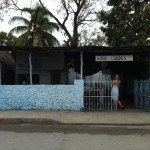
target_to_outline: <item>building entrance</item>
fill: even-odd
[[[123,104],[126,107],[130,108],[134,107],[134,61],[127,61],[125,62],[108,62],[109,64],[110,71],[112,79],[113,79],[113,78],[115,74],[119,74],[121,80],[120,89],[120,100]]]
[[[148,69],[149,65],[148,60],[148,56],[149,55],[145,54],[138,53],[133,55],[133,61],[113,61],[101,62],[102,70],[104,72],[109,72],[109,75],[110,73],[112,80],[115,74],[119,74],[120,76],[121,81],[120,90],[120,99],[125,106],[125,107],[129,108],[133,108],[134,106],[134,81],[137,80],[147,80],[149,77],[149,73]]]

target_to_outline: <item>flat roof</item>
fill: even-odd
[[[68,52],[97,52],[108,53],[112,52],[113,54],[113,52],[122,53],[129,53],[150,52],[150,46],[140,46],[124,47],[115,47],[99,46],[90,46],[74,47],[28,47],[12,46],[0,46],[0,51],[12,51],[17,52],[15,51],[30,52],[49,52],[60,51],[65,52],[63,51]]]

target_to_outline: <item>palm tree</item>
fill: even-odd
[[[11,34],[9,34],[3,31],[1,31],[0,34],[0,46],[9,46],[13,45],[13,44],[16,39],[16,37]]]
[[[58,30],[59,28],[57,24],[53,22],[52,21],[51,23],[49,18],[50,12],[46,9],[44,8],[39,5],[36,6],[36,7],[32,9],[30,8],[25,8],[21,11],[29,13],[31,17],[30,17],[31,19],[29,20],[23,17],[17,16],[12,17],[9,21],[10,25],[11,24],[17,21],[24,23],[23,24],[23,26],[18,26],[12,29],[11,29],[9,33],[13,34],[14,33],[22,33],[17,39],[15,43],[16,46],[20,46],[39,47],[43,47],[58,46],[60,45],[58,40],[52,35],[52,33],[54,30]],[[29,54],[30,76],[30,84],[32,84],[32,70],[31,55],[31,51]]]
[[[54,30],[58,30],[59,28],[57,24],[53,22],[50,22],[49,15],[50,14],[48,10],[38,5],[36,7],[32,9],[30,8],[25,8],[21,11],[29,13],[31,17],[30,17],[31,19],[29,20],[23,17],[17,16],[12,17],[9,21],[9,24],[11,24],[15,22],[20,22],[24,24],[21,26],[13,27],[15,28],[11,29],[9,33],[13,34],[14,33],[22,33],[17,39],[15,43],[16,46],[25,46],[30,45],[31,47],[35,46],[42,47],[59,46],[59,42],[58,41],[52,34],[52,33]]]

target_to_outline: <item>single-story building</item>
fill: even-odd
[[[132,47],[124,47],[120,48],[97,46],[73,47],[53,47],[45,48],[35,47],[31,48],[27,47],[13,47],[1,46],[0,51],[10,51],[14,58],[15,62],[14,77],[14,81],[15,85],[24,85],[22,84],[31,85],[31,72],[32,74],[32,85],[73,85],[75,79],[79,79],[84,81],[84,83],[87,81],[93,82],[92,81],[107,80],[111,81],[115,74],[119,74],[121,78],[122,82],[121,91],[121,98],[124,104],[128,107],[134,107],[134,80],[150,80],[150,46]]]

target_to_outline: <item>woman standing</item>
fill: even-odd
[[[115,110],[117,111],[117,105],[118,103],[123,111],[124,109],[124,108],[119,99],[119,87],[121,83],[121,81],[118,74],[116,74],[112,82],[113,85],[112,86],[111,93],[111,97],[113,101],[114,109]]]

